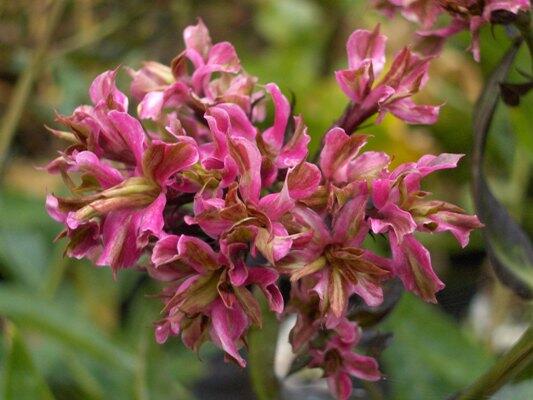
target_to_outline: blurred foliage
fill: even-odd
[[[60,181],[37,168],[64,146],[45,132],[44,125],[53,125],[54,110],[68,115],[77,105],[88,101],[87,89],[92,79],[101,71],[121,65],[139,67],[142,60],[152,59],[167,63],[182,49],[181,30],[200,16],[206,22],[215,41],[229,40],[234,44],[246,70],[260,78],[260,83],[278,82],[284,92],[295,97],[296,113],[302,113],[313,137],[313,152],[317,148],[320,136],[341,114],[347,101],[333,79],[333,71],[346,65],[344,43],[354,28],[371,28],[380,21],[384,32],[389,35],[388,59],[410,40],[414,27],[399,18],[389,22],[361,0],[172,0],[141,1],[70,0],[67,5],[23,110],[0,182],[0,309],[3,343],[0,353],[1,392],[6,399],[192,399],[193,386],[206,372],[206,365],[174,339],[161,347],[153,341],[152,322],[159,314],[159,300],[149,297],[159,289],[135,271],[121,272],[115,282],[108,269],[97,269],[84,262],[66,259],[62,257],[63,244],[51,242],[60,229],[45,213],[43,205],[46,191],[61,191]],[[450,237],[424,239],[433,254],[435,266],[449,286],[440,297],[443,307],[429,306],[406,295],[382,328],[395,333],[395,338],[383,357],[386,389],[392,399],[443,398],[464,386],[486,369],[495,358],[491,333],[499,325],[529,320],[531,312],[505,290],[493,290],[495,283],[484,264],[484,254],[479,233],[473,234],[472,245],[463,251]],[[424,153],[455,152],[468,154],[457,170],[438,174],[430,179],[427,189],[471,210],[469,191],[471,135],[471,112],[485,78],[505,50],[508,40],[503,28],[482,31],[482,64],[475,64],[466,51],[468,35],[460,35],[433,64],[429,86],[419,95],[426,103],[445,103],[439,123],[431,127],[409,126],[389,116],[381,124],[362,130],[373,135],[368,147],[393,153],[395,164],[416,158]],[[521,217],[526,232],[532,233],[531,181],[513,167],[517,147],[530,162],[533,155],[533,140],[531,135],[533,96],[527,96],[519,109],[498,110],[487,151],[487,174],[494,192],[516,217]],[[3,114],[10,103],[13,90],[46,26],[47,1],[22,0],[0,3],[0,110]],[[481,293],[490,296],[487,329],[479,339],[466,331],[476,321],[467,319],[470,300]],[[495,399],[518,398],[532,388],[525,380],[500,391]],[[119,85],[127,90],[126,72],[120,73]],[[527,55],[520,53],[518,64],[527,65]],[[452,319],[443,309],[463,319]],[[513,304],[512,313],[503,306]]]

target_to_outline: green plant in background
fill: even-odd
[[[13,115],[22,116],[13,147],[13,158],[6,159],[1,201],[2,221],[1,272],[5,294],[0,305],[0,314],[10,320],[4,331],[5,343],[2,359],[4,394],[13,393],[17,368],[24,368],[39,376],[28,389],[59,398],[189,398],[195,380],[205,373],[205,366],[174,342],[161,348],[153,343],[151,319],[157,314],[157,300],[144,298],[143,294],[156,294],[160,288],[129,271],[120,273],[117,284],[112,282],[109,271],[91,269],[85,264],[62,258],[62,249],[50,245],[50,239],[58,232],[41,211],[39,198],[15,193],[32,174],[25,174],[21,157],[34,157],[34,164],[41,164],[42,150],[32,150],[23,140],[31,127],[21,106]],[[57,106],[64,113],[84,99],[83,91],[97,71],[124,61],[146,58],[147,49],[152,58],[164,60],[175,50],[175,36],[151,37],[149,32],[163,21],[182,26],[201,14],[213,27],[217,38],[231,38],[243,52],[239,55],[249,71],[267,81],[275,80],[294,92],[295,109],[304,113],[311,135],[321,133],[334,122],[346,101],[329,75],[338,65],[344,50],[340,45],[354,26],[371,26],[381,17],[376,13],[367,13],[362,21],[357,10],[369,10],[362,2],[266,1],[254,6],[243,0],[229,16],[222,4],[163,3],[148,11],[140,12],[134,1],[121,12],[136,18],[142,13],[136,35],[124,35],[125,17],[106,4],[93,4],[87,1],[81,11],[67,4],[66,13],[80,19],[79,32],[62,26],[56,42],[51,39],[46,59],[54,61],[42,75],[34,91],[38,96],[25,96],[32,113],[42,113],[53,101],[54,87],[70,87]],[[443,315],[439,309],[425,306],[412,297],[404,297],[381,327],[396,334],[381,359],[382,368],[388,379],[379,385],[365,388],[373,397],[409,398],[444,397],[469,385],[491,365],[494,359],[488,347],[475,341],[457,322]],[[373,147],[395,153],[395,164],[440,147],[468,153],[470,135],[467,124],[470,104],[465,98],[446,62],[446,56],[459,58],[464,70],[471,69],[473,80],[481,81],[477,67],[459,52],[447,48],[445,55],[435,62],[439,75],[433,87],[431,81],[427,91],[439,101],[449,100],[441,122],[431,129],[409,128],[388,116],[381,125],[363,129],[375,135]],[[525,132],[529,96],[509,115],[520,141],[514,147],[501,135],[511,127],[500,110],[496,116],[493,137],[488,143],[487,157],[508,163],[516,146],[519,153],[509,190],[501,190],[503,184],[491,182],[499,199],[509,206],[515,218],[523,216],[526,232],[530,226],[528,213],[515,213],[527,197],[527,167],[530,155]],[[273,325],[264,325],[264,331],[253,332],[249,357],[254,383],[272,382],[266,372],[272,368],[254,360],[262,360],[273,351],[256,345],[274,338],[260,335]],[[431,182],[435,193],[443,192],[450,182],[463,182],[456,195],[445,194],[466,205],[467,168]],[[443,272],[447,270],[446,254],[458,254],[450,240],[432,239],[427,242]],[[481,42],[482,65],[489,65],[503,52],[489,46],[493,39],[484,31]],[[408,31],[397,19],[383,24],[384,32]],[[527,372],[517,379],[516,393],[527,391]],[[268,383],[257,391],[270,399],[272,386]],[[38,119],[50,126],[50,115],[45,111]],[[312,152],[320,145],[319,136],[312,136]],[[527,62],[527,54],[518,54],[517,65]],[[522,264],[499,257],[505,270],[509,264]],[[398,49],[406,39],[398,38],[391,45]],[[509,364],[521,368],[529,362],[526,356],[525,361]],[[528,335],[523,337],[522,350],[527,352]],[[515,389],[511,386],[500,396],[511,396]],[[481,247],[480,237],[474,237],[474,249]],[[243,28],[225,32],[232,23]],[[14,63],[7,70],[15,70],[25,63]],[[373,245],[378,251],[382,245],[377,237]],[[210,15],[217,15],[219,22],[211,24]],[[470,390],[485,390],[483,382]],[[516,83],[526,80],[513,72]],[[49,189],[57,187],[55,181],[48,180]],[[510,376],[500,374],[502,385]],[[101,23],[94,15],[107,15]],[[83,62],[83,56],[93,60],[88,64]],[[462,396],[480,396],[467,391]],[[420,332],[420,340],[409,332]],[[413,379],[421,384],[409,385]]]

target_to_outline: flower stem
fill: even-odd
[[[476,380],[473,384],[457,396],[454,400],[471,400],[487,398],[496,392],[506,383],[527,367],[533,362],[533,328],[531,325],[518,341],[483,375]]]
[[[260,302],[263,319],[261,328],[255,327],[251,329],[248,339],[248,357],[249,369],[252,386],[258,400],[277,400],[279,397],[279,383],[274,371],[274,363],[278,334],[278,322],[276,318],[268,308],[264,299],[261,299]]]

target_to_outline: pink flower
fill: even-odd
[[[261,93],[254,94],[253,90],[257,79],[248,75],[242,71],[239,59],[233,46],[227,42],[213,44],[208,31],[201,19],[197,24],[189,26],[184,30],[183,37],[186,49],[174,59],[170,68],[158,63],[148,62],[139,71],[129,70],[133,78],[131,89],[132,94],[141,101],[138,108],[140,118],[160,121],[164,116],[164,108],[178,108],[183,115],[198,113],[203,114],[208,107],[218,103],[232,103],[237,105],[248,114],[252,114],[252,103],[260,97]],[[193,72],[189,74],[187,64],[192,64]],[[213,78],[213,74],[219,74],[219,77]]]
[[[264,267],[250,267],[245,264],[242,255],[243,246],[231,245],[227,254],[214,252],[209,245],[199,239],[185,235],[179,236],[170,235],[162,238],[155,246],[152,258],[154,265],[152,275],[157,278],[163,276],[165,280],[175,280],[175,284],[165,289],[165,298],[164,319],[158,323],[156,330],[156,340],[164,343],[170,334],[177,335],[181,333],[184,343],[189,347],[197,350],[208,334],[216,345],[225,351],[228,357],[243,367],[246,363],[237,350],[244,344],[246,332],[251,325],[261,326],[261,314],[258,302],[249,289],[249,285],[256,285],[261,289],[269,303],[271,310],[280,313],[283,309],[283,300],[276,284],[278,274],[272,269]]]
[[[100,148],[93,147],[101,156],[123,161],[126,168],[120,171],[88,150],[80,151],[75,147],[47,166],[51,172],[72,173],[82,173],[82,184],[71,188],[77,195],[73,197],[49,197],[47,203],[49,214],[66,225],[66,236],[72,240],[67,251],[73,255],[99,254],[95,262],[99,265],[109,265],[115,270],[131,266],[136,262],[151,236],[158,236],[163,230],[163,213],[166,203],[165,190],[172,176],[196,163],[198,156],[197,146],[186,140],[176,143],[167,143],[155,140],[146,147],[144,130],[139,122],[124,111],[105,109],[108,105],[124,107],[128,101],[114,86],[114,71],[98,76],[93,83],[90,93],[97,112],[96,121],[103,122],[98,128],[90,133],[97,139],[105,137]],[[87,144],[91,145],[94,141],[88,139]],[[103,250],[98,249],[101,240]]]
[[[361,332],[355,323],[349,321],[344,319],[337,326],[327,337],[326,344],[317,348],[312,346],[309,352],[312,358],[309,364],[310,367],[319,367],[323,369],[331,393],[339,400],[347,400],[350,396],[352,392],[352,382],[351,377],[355,377],[361,379],[369,381],[377,381],[381,377],[376,360],[371,357],[361,355],[353,352],[353,348],[357,345],[361,337]]]
[[[439,110],[438,106],[417,105],[412,101],[411,96],[419,91],[427,81],[427,74],[430,58],[421,58],[406,47],[397,54],[389,70],[376,85],[375,77],[379,75],[385,63],[385,49],[386,37],[380,34],[378,25],[373,31],[359,30],[352,33],[347,43],[349,69],[336,71],[336,77],[340,87],[352,101],[352,106],[341,121],[339,125],[349,132],[353,132],[359,124],[374,114],[378,112],[378,122],[382,120],[385,114],[389,112],[408,123],[421,124],[432,124],[436,122]]]
[[[333,219],[331,231],[325,224],[323,218],[309,208],[303,207],[296,207],[292,213],[295,219],[294,226],[300,225],[302,232],[309,232],[307,236],[294,243],[290,253],[280,263],[281,270],[290,272],[292,283],[307,286],[309,292],[314,292],[319,296],[321,314],[327,317],[340,318],[345,312],[350,296],[357,293],[366,303],[373,306],[381,303],[383,298],[381,282],[390,276],[388,261],[360,247],[368,231],[364,218],[367,196],[365,189],[361,186],[360,194],[347,202]]]
[[[470,30],[472,37],[472,42],[470,48],[476,61],[480,61],[479,32],[481,27],[493,21],[493,16],[500,12],[516,14],[520,11],[527,11],[531,8],[529,0],[487,0],[483,1],[475,0],[373,0],[374,5],[388,16],[393,16],[398,10],[406,18],[421,25],[422,30],[417,33],[422,37],[436,42],[430,47],[432,55],[439,52],[447,38],[461,31]],[[451,18],[449,25],[443,28],[435,28],[438,17],[446,12]]]
[[[258,144],[263,158],[261,172],[263,179],[263,185],[266,187],[270,186],[277,178],[279,170],[283,170],[297,165],[307,158],[308,151],[308,146],[311,139],[307,133],[307,129],[301,116],[294,117],[294,125],[292,132],[288,132],[290,127],[289,122],[291,115],[291,111],[289,102],[281,92],[277,85],[270,83],[265,86],[273,99],[275,110],[274,124],[263,132],[259,138]]]
[[[421,179],[433,172],[442,169],[455,168],[462,155],[442,154],[438,156],[429,155],[423,156],[418,162],[402,164],[389,174],[386,174],[372,183],[372,207],[367,210],[370,229],[375,233],[384,233],[388,235],[393,255],[393,266],[394,274],[400,277],[407,289],[420,295],[424,300],[435,302],[435,293],[443,288],[444,284],[438,279],[432,268],[429,252],[413,235],[414,231],[433,232],[451,231],[463,247],[468,243],[469,232],[482,226],[476,216],[469,216],[460,208],[444,202],[426,200],[427,192],[421,191],[420,184]]]
[[[161,294],[165,306],[155,331],[156,341],[164,342],[172,335],[179,335],[186,346],[196,351],[208,339],[225,352],[226,358],[244,367],[246,363],[240,353],[250,326],[261,326],[262,315],[255,295],[260,290],[274,313],[296,313],[297,321],[290,338],[294,350],[311,355],[309,366],[322,368],[332,392],[339,400],[350,397],[353,377],[369,380],[380,379],[376,360],[352,352],[360,338],[359,327],[347,320],[349,299],[359,295],[368,306],[378,306],[383,300],[382,282],[397,276],[406,288],[428,301],[435,301],[435,293],[444,286],[432,269],[429,251],[415,238],[415,233],[451,232],[464,247],[472,230],[482,225],[456,205],[427,198],[429,194],[421,190],[421,179],[436,170],[456,167],[460,155],[427,156],[389,171],[391,157],[383,152],[363,151],[367,135],[350,135],[362,121],[377,113],[379,122],[387,111],[410,123],[433,123],[439,107],[415,105],[410,98],[426,83],[429,60],[404,49],[395,58],[389,70],[376,82],[385,64],[385,39],[377,27],[373,32],[358,30],[351,35],[347,46],[349,69],[337,72],[337,80],[352,102],[346,115],[325,136],[317,165],[306,161],[310,139],[302,116],[293,116],[289,102],[274,82],[264,85],[274,104],[273,124],[265,128],[258,124],[264,117],[263,91],[254,92],[256,79],[244,74],[233,46],[226,42],[213,44],[202,21],[184,30],[185,49],[169,66],[147,61],[139,71],[130,70],[132,95],[139,101],[136,118],[128,113],[128,97],[115,86],[116,71],[106,71],[95,79],[89,91],[92,104],[78,107],[71,116],[57,116],[68,131],[50,130],[71,144],[46,166],[49,172],[61,175],[72,195],[47,197],[46,208],[50,216],[65,226],[59,237],[68,238],[66,255],[91,259],[98,265],[110,265],[113,271],[134,266],[143,254],[148,256],[140,269],[157,281],[167,282]],[[430,10],[422,0],[389,2],[413,18],[431,20]],[[381,257],[365,248],[365,240],[372,234],[382,234],[389,242],[392,259]],[[281,274],[290,278],[290,303],[285,307],[278,285]]]

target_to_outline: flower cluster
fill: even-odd
[[[472,41],[470,48],[476,61],[480,60],[479,37],[479,31],[482,26],[491,23],[506,23],[511,22],[519,11],[528,11],[531,6],[529,0],[373,0],[373,4],[387,15],[392,16],[398,11],[407,19],[418,23],[421,27],[419,35],[432,41],[432,52],[439,52],[447,38],[465,30],[471,31]],[[436,28],[439,17],[444,14],[449,14],[451,20],[446,27]]]
[[[259,87],[256,79],[243,71],[233,46],[226,42],[213,44],[202,21],[184,30],[185,50],[174,59],[170,67],[151,61],[138,70],[130,70],[132,95],[138,102],[136,117],[128,112],[128,97],[115,86],[116,71],[106,71],[95,79],[89,90],[92,105],[79,106],[71,116],[57,116],[67,130],[50,130],[71,143],[46,169],[62,175],[71,196],[48,195],[46,206],[50,215],[65,226],[60,236],[69,240],[65,254],[111,267],[114,273],[123,268],[138,267],[165,284],[163,318],[156,323],[155,338],[160,343],[180,334],[184,345],[196,350],[209,339],[224,351],[227,358],[244,367],[246,363],[240,352],[250,326],[261,326],[262,312],[256,295],[264,295],[271,310],[280,315],[294,312],[298,318],[291,335],[293,349],[310,355],[309,367],[322,367],[335,396],[345,400],[351,392],[351,376],[373,381],[381,377],[375,359],[353,353],[361,334],[356,324],[347,319],[349,298],[358,296],[371,307],[383,302],[382,283],[395,277],[426,301],[435,301],[435,293],[444,287],[432,269],[429,251],[416,239],[415,232],[450,232],[465,246],[471,230],[480,226],[478,219],[449,203],[429,199],[429,193],[421,190],[421,179],[438,170],[455,167],[461,156],[452,154],[426,155],[417,161],[390,168],[389,154],[361,150],[368,138],[362,134],[349,135],[363,118],[388,112],[411,123],[434,123],[439,108],[415,105],[410,98],[426,81],[428,60],[403,49],[379,83],[373,81],[385,64],[385,37],[377,31],[354,31],[348,42],[349,69],[336,72],[340,86],[353,102],[347,115],[353,125],[348,133],[339,126],[327,131],[317,165],[307,161],[310,138],[302,116],[293,116],[290,103],[274,83]],[[378,255],[365,248],[365,238],[374,234],[384,235],[390,245],[389,256]],[[264,128],[265,102],[270,99],[274,106],[273,125]],[[278,286],[283,278],[292,284],[287,305]]]

